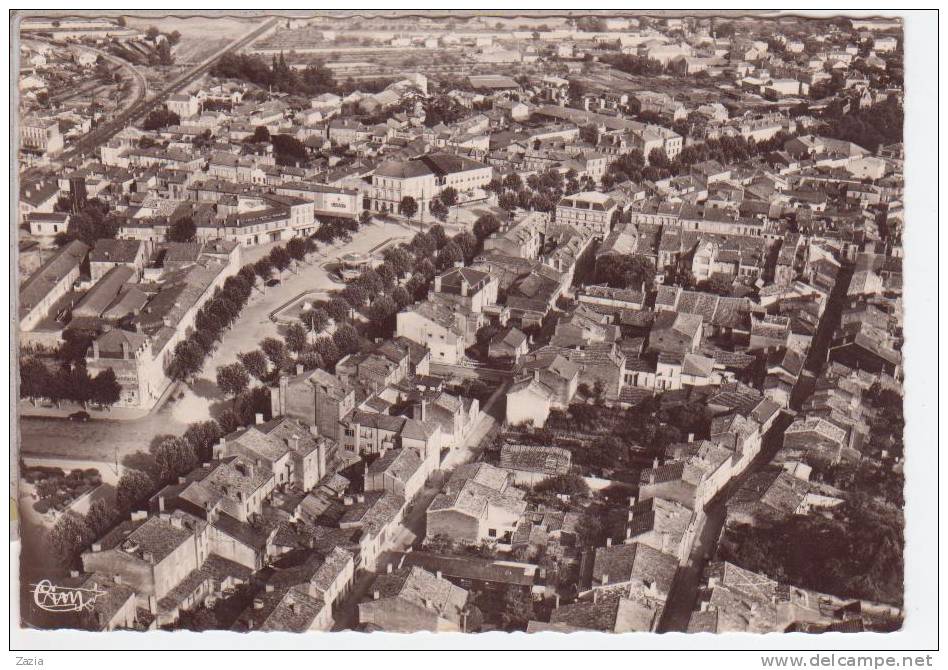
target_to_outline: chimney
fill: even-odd
[[[393,565],[392,563],[388,563],[386,567],[386,570],[387,574],[391,574],[393,571]]]
[[[560,595],[557,593],[555,596],[555,608],[557,608],[557,610],[560,606]]]
[[[165,500],[164,496],[159,495],[157,500],[159,513],[164,512],[165,510]]]
[[[70,570],[70,576],[73,578],[78,578],[80,573],[79,572],[78,570]]]
[[[606,545],[607,547],[611,547],[612,545],[612,539],[611,537],[607,537],[606,540]]]
[[[253,601],[253,608],[256,610],[262,610],[264,605],[263,600],[260,598],[255,598]]]
[[[264,423],[264,417],[263,413],[256,413],[255,416],[255,421],[256,425],[260,425],[260,424]]]
[[[603,574],[601,580],[602,585],[607,585],[609,582],[609,575],[607,574]]]
[[[657,457],[656,456],[653,460],[653,469],[657,469],[659,466],[659,458]]]
[[[436,572],[436,576],[439,580],[442,579],[442,572],[441,570],[437,570]]]
[[[157,597],[154,595],[150,595],[148,599],[148,609],[151,614],[157,614],[158,607],[157,606]]]
[[[534,368],[533,374],[533,378],[536,382],[540,380],[540,369],[538,368]]]
[[[270,593],[274,591],[274,586],[272,583],[268,583],[265,587],[265,592]]]
[[[423,397],[421,402],[420,409],[420,420],[423,422],[427,420],[427,399]]]
[[[380,597],[380,591],[376,590],[373,593],[373,600],[378,600]]]
[[[694,433],[689,433],[688,436],[688,443],[693,443],[694,439]]]
[[[94,552],[99,552],[103,549],[101,543],[96,542],[91,545],[91,551]]]
[[[598,590],[594,589],[593,592],[593,602],[594,604],[598,602]]]
[[[304,367],[302,364],[298,363],[296,365],[296,374],[298,375],[302,375],[304,371]]]

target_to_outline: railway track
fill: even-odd
[[[80,139],[58,158],[64,163],[76,157],[85,155],[110,139],[130,122],[146,114],[161,104],[170,96],[178,92],[209,71],[217,61],[225,55],[245,47],[277,24],[277,19],[271,19],[250,33],[239,39],[157,91],[152,98],[143,97],[127,110],[105,124],[95,129]]]

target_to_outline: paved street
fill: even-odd
[[[202,371],[184,392],[184,397],[175,400],[171,408],[171,413],[175,420],[185,424],[214,417],[225,407],[225,401],[215,384],[217,367],[235,362],[239,353],[256,349],[265,337],[280,337],[277,325],[268,317],[272,311],[304,292],[314,290],[337,289],[341,286],[331,280],[323,264],[349,252],[364,253],[387,241],[411,239],[412,234],[404,226],[393,223],[374,223],[360,229],[350,242],[342,245],[323,247],[300,267],[284,272],[279,285],[254,291],[237,320],[225,334],[216,349],[206,361]],[[273,244],[255,248],[244,254],[243,262],[252,262],[266,255]]]

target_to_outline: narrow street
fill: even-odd
[[[752,475],[768,465],[782,445],[784,432],[792,422],[792,414],[782,411],[764,438],[760,452],[740,475],[732,479],[705,507],[705,518],[688,559],[680,568],[668,599],[659,632],[685,632],[692,612],[697,604],[698,590],[702,581],[702,574],[709,559],[713,557],[726,517],[726,504],[731,495]]]
[[[695,609],[703,572],[709,558],[713,557],[726,517],[726,504],[729,498],[751,474],[760,470],[773,460],[783,441],[783,433],[792,421],[795,413],[813,392],[816,380],[825,363],[832,336],[839,324],[853,270],[852,265],[842,265],[807,355],[802,373],[791,392],[790,409],[782,412],[764,438],[761,451],[742,474],[730,482],[705,508],[705,519],[688,560],[681,566],[668,600],[661,627],[661,632],[686,631],[691,613]]]

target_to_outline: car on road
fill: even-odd
[[[276,286],[280,284],[281,284],[281,280],[277,278],[271,278],[265,282],[265,286],[270,287]]]
[[[69,420],[74,421],[81,422],[85,422],[89,421],[91,417],[89,413],[84,411],[78,411],[73,413],[68,416]]]

